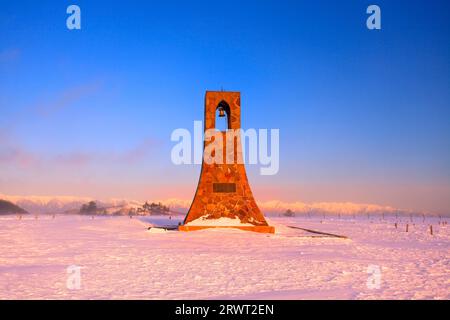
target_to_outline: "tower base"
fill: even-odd
[[[242,230],[247,231],[251,231],[261,233],[275,233],[275,228],[272,226],[198,226],[180,225],[178,228],[179,231],[187,232],[191,231],[195,231],[212,228],[233,228]]]

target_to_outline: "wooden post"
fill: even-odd
[[[433,228],[431,224],[430,227],[430,234],[433,235]]]
[[[397,229],[398,226],[396,222],[394,225],[395,225],[395,229]]]
[[[406,232],[408,232],[409,228],[409,224],[406,224]]]

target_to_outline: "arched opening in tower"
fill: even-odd
[[[223,131],[227,131],[225,130],[230,129],[230,108],[228,104],[228,103],[223,100],[218,104],[218,105],[216,109],[215,126],[216,130]]]

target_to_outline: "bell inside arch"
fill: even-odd
[[[219,107],[219,117],[225,117],[225,111],[223,107]]]

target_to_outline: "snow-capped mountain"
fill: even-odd
[[[347,202],[321,202],[315,203],[293,202],[286,202],[275,200],[272,201],[258,202],[259,208],[266,214],[281,214],[289,210],[301,215],[314,214],[346,215],[389,214],[393,215],[396,214],[409,214],[420,215],[423,213],[394,208],[389,206],[383,206],[372,204],[362,204]],[[162,200],[161,202],[173,208],[180,208],[177,210],[188,210],[192,201],[172,198],[174,199]]]
[[[58,197],[36,196],[12,196],[8,195],[0,194],[0,199],[4,199],[8,201],[12,202],[26,210],[31,213],[60,213],[78,208],[80,208],[82,204],[87,202],[93,199],[85,198],[64,196]]]
[[[283,213],[288,209],[298,214],[320,214],[343,215],[391,214],[407,214],[411,213],[416,214],[421,214],[418,212],[413,212],[406,210],[399,209],[388,206],[383,206],[372,204],[362,204],[347,202],[324,202],[312,203],[294,202],[270,201],[259,203],[259,206],[262,211],[269,213]]]
[[[15,196],[0,194],[0,198],[11,202],[23,208],[31,213],[77,213],[81,206],[90,201],[96,201],[99,208],[104,208],[108,214],[128,214],[131,210],[135,210],[143,205],[144,201],[139,201],[124,199],[115,199],[101,200],[85,197],[81,197],[61,196],[57,197],[39,196]],[[323,202],[315,203],[293,202],[274,201],[258,202],[260,209],[266,214],[280,214],[289,209],[298,214],[314,214],[347,215],[394,214],[407,214],[422,215],[422,212],[416,212],[394,208],[389,206],[383,206],[372,204],[360,204],[348,202],[341,203],[337,202]],[[174,198],[169,199],[153,201],[157,203],[160,202],[164,205],[169,207],[172,213],[186,214],[191,204],[191,200],[187,200]]]
[[[98,207],[107,209],[108,213],[115,211],[120,211],[124,212],[128,209],[135,209],[141,206],[142,202],[120,199],[98,200],[92,198],[84,197],[59,196],[55,197],[49,196],[15,196],[0,194],[0,198],[11,202],[23,208],[29,212],[37,214],[70,213],[76,213],[82,205],[90,201],[96,201]]]

